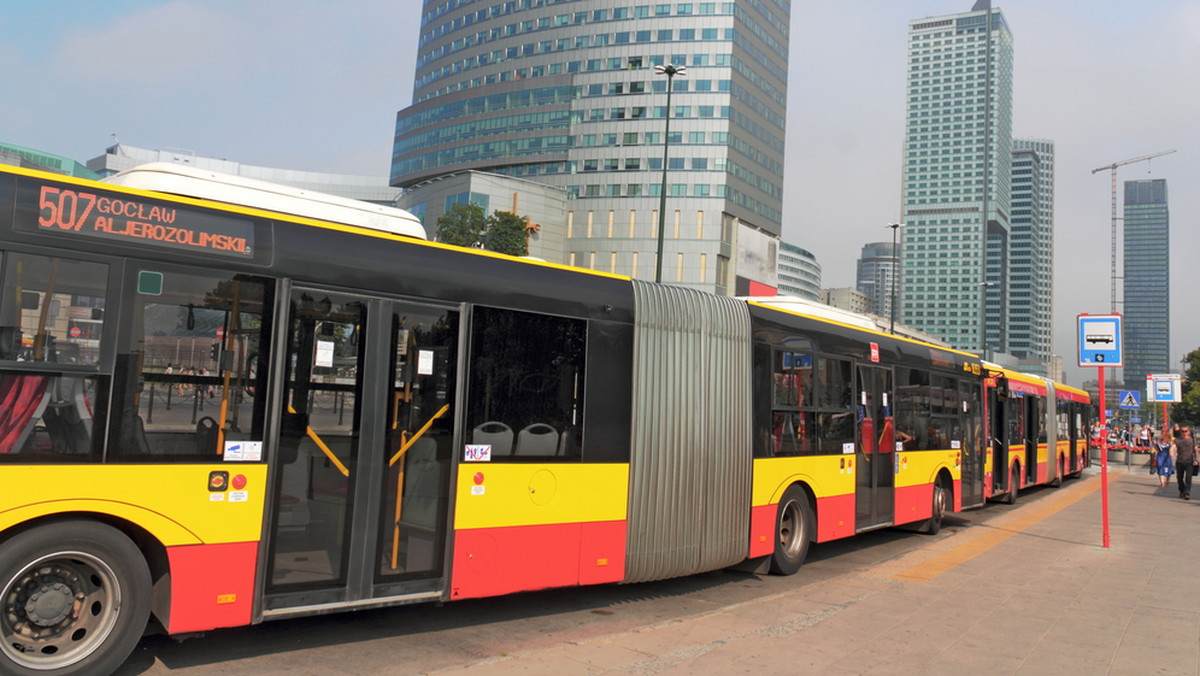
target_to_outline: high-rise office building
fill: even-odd
[[[1016,138],[1013,142],[1012,176],[1011,259],[1010,263],[1008,352],[1020,360],[1022,371],[1049,376],[1052,339],[1053,284],[1052,277],[1054,214],[1054,143],[1047,139]]]
[[[1169,217],[1167,184],[1165,179],[1132,180],[1124,182],[1123,292],[1124,381],[1127,387],[1142,388],[1146,374],[1162,374],[1170,372],[1169,334],[1170,330],[1169,239]]]
[[[665,185],[662,281],[724,293],[754,293],[773,286],[774,258],[781,227],[782,185],[790,1],[632,3],[625,0],[498,0],[488,3],[430,0],[423,2],[413,104],[397,113],[391,183],[401,188],[468,168],[530,179],[563,188],[568,198],[564,238],[568,264],[655,279],[660,205]],[[686,73],[669,78],[654,69],[670,65],[686,67]]]
[[[901,321],[943,339],[956,348],[977,351],[1005,351],[1007,344],[1013,58],[1012,36],[999,9],[992,9],[988,0],[979,0],[970,12],[915,20],[909,23],[906,131],[904,148],[903,207],[906,230],[902,252]]]
[[[790,295],[815,301],[819,301],[821,297],[821,275],[822,269],[814,254],[800,247],[781,241],[778,253],[778,291],[780,295]]]
[[[874,303],[876,314],[890,320],[892,316],[894,293],[900,290],[895,286],[899,281],[899,245],[893,246],[892,242],[877,242],[864,245],[856,265],[856,288],[861,292],[871,297]]]

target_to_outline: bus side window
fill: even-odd
[[[209,272],[133,269],[135,294],[126,299],[133,328],[127,344],[118,345],[114,395],[119,411],[114,423],[108,456],[115,458],[177,462],[221,460],[225,446],[236,441],[263,441],[264,405],[261,385],[267,373],[257,365],[269,363],[269,307],[272,286],[262,278]]]
[[[466,442],[491,445],[493,459],[576,460],[581,459],[587,325],[583,320],[476,306],[473,321],[467,417],[467,429],[473,431]]]
[[[18,462],[72,460],[101,455],[102,446],[91,431],[102,428],[107,406],[107,381],[100,366],[102,325],[108,278],[108,266],[100,263],[9,252],[3,256],[3,280],[0,292],[0,458]]]

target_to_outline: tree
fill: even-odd
[[[509,212],[496,211],[487,220],[487,231],[485,248],[492,251],[517,256],[524,256],[528,254],[528,248],[525,218]]]
[[[525,218],[511,213],[498,211],[486,217],[481,206],[470,203],[457,203],[437,219],[437,240],[444,243],[467,247],[480,247],[495,252],[517,256],[525,256],[528,252]]]
[[[437,227],[436,236],[438,241],[449,244],[467,247],[473,247],[478,245],[483,241],[488,224],[481,206],[470,203],[457,203],[437,219]]]
[[[1200,424],[1200,347],[1188,353],[1186,357],[1187,368],[1183,376],[1184,380],[1182,384],[1182,402],[1171,406],[1170,411],[1171,420],[1185,426],[1194,426]]]

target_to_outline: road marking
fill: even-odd
[[[1029,513],[1002,524],[998,527],[985,531],[945,552],[925,561],[902,570],[890,578],[894,580],[922,583],[930,581],[945,572],[968,561],[1095,492],[1100,488],[1101,482],[1097,480]],[[1114,474],[1108,478],[1110,484],[1116,481],[1119,475]]]

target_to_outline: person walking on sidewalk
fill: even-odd
[[[1168,485],[1170,478],[1174,471],[1174,467],[1171,458],[1171,444],[1168,437],[1160,435],[1156,443],[1152,449],[1156,463],[1156,468],[1160,484],[1160,488],[1164,488]]]
[[[1200,464],[1200,456],[1197,456],[1194,442],[1190,428],[1184,427],[1180,429],[1180,435],[1173,440],[1171,447],[1171,454],[1174,459],[1175,468],[1181,499],[1190,500],[1190,491],[1193,475],[1193,466]]]

